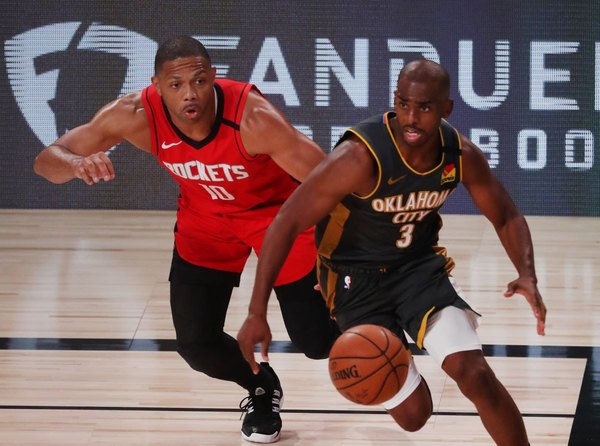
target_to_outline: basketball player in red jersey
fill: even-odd
[[[280,112],[250,84],[215,78],[216,71],[204,46],[190,36],[179,36],[160,45],[155,58],[155,74],[149,87],[115,100],[99,110],[90,122],[71,130],[41,152],[35,160],[34,171],[55,184],[78,178],[90,185],[114,179],[115,171],[106,150],[124,140],[154,155],[180,185],[173,257],[170,271],[171,307],[179,354],[196,370],[218,379],[233,381],[249,391],[249,396],[239,406],[246,411],[241,432],[246,440],[262,443],[277,442],[281,430],[280,405],[283,395],[277,376],[265,361],[252,370],[242,355],[237,341],[222,330],[233,287],[238,286],[242,270],[251,251],[260,252],[264,234],[281,205],[316,164],[323,159],[324,153],[315,143],[294,128]],[[287,330],[294,345],[310,358],[325,358],[339,331],[332,321],[319,292],[314,290],[316,253],[313,229],[299,234],[274,286]]]
[[[455,264],[438,242],[442,222],[439,210],[451,192],[462,182],[480,210],[493,225],[519,276],[507,285],[506,298],[518,293],[526,298],[536,319],[538,335],[545,334],[546,308],[538,289],[531,238],[527,223],[502,185],[492,173],[481,150],[444,120],[452,111],[449,74],[440,64],[424,60],[409,62],[399,73],[393,111],[373,116],[348,130],[331,153],[307,178],[285,203],[265,236],[247,319],[238,333],[241,349],[254,367],[253,346],[262,342],[262,352],[266,353],[270,336],[265,317],[269,291],[295,235],[303,229],[316,224],[316,240],[318,244],[319,284],[335,318],[342,331],[364,323],[384,326],[403,338],[405,332],[456,382],[460,390],[475,406],[485,427],[496,444],[504,446],[523,446],[528,444],[525,426],[518,408],[485,359],[477,332],[477,316],[450,274]],[[400,426],[409,431],[419,430],[433,413],[432,399],[425,381],[411,362],[405,383],[398,393],[382,405]]]

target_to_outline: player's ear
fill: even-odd
[[[160,87],[159,81],[157,76],[155,75],[156,76],[152,76],[151,80],[152,84],[159,95],[160,96],[162,96],[161,92]]]
[[[446,118],[450,115],[453,109],[454,102],[450,99],[449,99],[445,101],[443,109],[444,112],[444,116],[442,117]]]

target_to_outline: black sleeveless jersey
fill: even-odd
[[[347,130],[338,143],[353,135],[357,136],[369,149],[378,167],[378,180],[375,189],[367,196],[347,195],[330,214],[317,225],[316,240],[321,260],[332,263],[367,268],[383,268],[401,263],[406,259],[424,252],[438,251],[445,255],[445,249],[437,247],[438,235],[442,222],[438,210],[461,180],[461,146],[458,132],[444,120],[439,128],[441,157],[439,164],[427,172],[417,172],[406,163],[392,136],[390,121],[396,113],[388,112],[370,118]],[[447,270],[453,266],[451,259],[447,259]]]

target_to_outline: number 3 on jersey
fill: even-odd
[[[413,224],[405,224],[400,227],[400,239],[396,240],[396,248],[407,248],[412,243],[413,237],[413,233],[415,225]]]
[[[213,200],[221,200],[230,201],[236,198],[228,192],[224,187],[215,185],[208,185],[199,183],[209,194]]]

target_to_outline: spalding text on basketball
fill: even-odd
[[[336,381],[339,380],[344,380],[354,378],[358,378],[361,376],[358,371],[356,365],[351,366],[341,370],[332,372],[331,375],[332,380]]]

